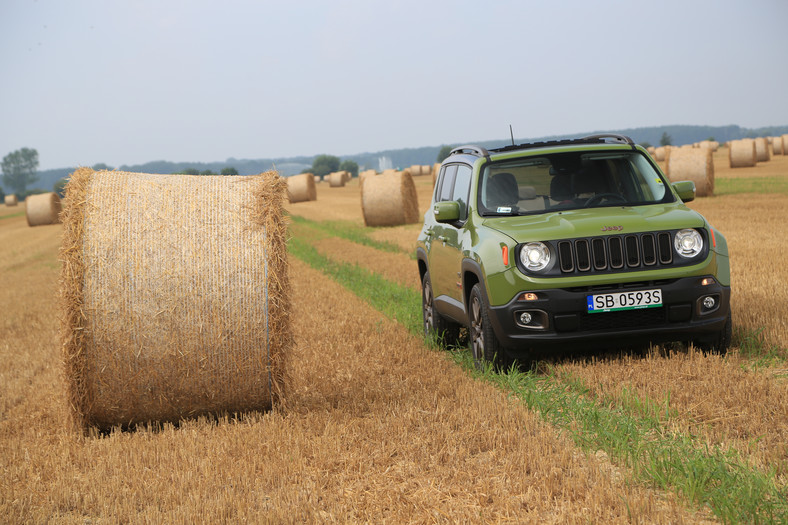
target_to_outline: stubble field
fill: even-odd
[[[296,335],[287,405],[269,413],[184,421],[179,425],[82,437],[70,427],[58,339],[57,280],[60,225],[27,228],[22,207],[0,207],[0,330],[0,515],[8,522],[397,522],[625,523],[785,522],[788,472],[788,367],[786,359],[788,265],[781,264],[787,197],[788,157],[777,157],[752,169],[729,170],[722,149],[715,157],[718,196],[690,203],[728,238],[732,263],[734,346],[724,359],[685,348],[656,348],[644,353],[571,354],[538,363],[534,369],[499,374],[474,372],[465,349],[440,350],[420,335],[419,281],[413,253],[419,225],[373,229],[363,227],[357,181],[338,189],[319,184],[317,201],[289,205],[293,328]],[[416,178],[421,213],[429,206],[431,178]]]

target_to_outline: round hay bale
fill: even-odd
[[[4,200],[5,205],[8,206],[17,206],[18,204],[18,200],[16,195],[14,194],[8,194],[10,195],[5,195]]]
[[[656,161],[661,162],[667,161],[669,154],[670,150],[670,146],[662,146],[656,148],[654,158]]]
[[[756,158],[756,162],[765,162],[770,160],[771,158],[767,140],[763,137],[755,138]]]
[[[344,187],[346,180],[344,176],[344,172],[333,172],[328,175],[329,184],[331,188],[338,187]]]
[[[410,173],[413,177],[422,175],[421,170],[421,165],[413,165],[407,168],[406,168]]]
[[[315,183],[318,183],[322,181],[322,178],[318,175],[314,175],[314,179]]]
[[[417,194],[413,179],[407,171],[388,173],[373,177],[367,177],[361,189],[361,206],[366,226],[392,226],[419,222],[419,214]]]
[[[783,141],[781,137],[771,137],[772,141],[772,151],[773,155],[783,155],[785,154]]]
[[[293,175],[286,178],[287,182],[287,191],[289,202],[292,203],[317,200],[317,195],[314,175],[310,173],[302,173],[304,174]]]
[[[344,183],[345,183],[349,182],[352,178],[352,177],[349,171],[341,171],[342,176]]]
[[[432,168],[432,185],[434,189],[434,187],[437,179],[438,173],[439,175],[441,163],[435,163]]]
[[[28,196],[26,200],[26,217],[29,226],[48,225],[59,223],[59,216],[61,209],[61,200],[57,193],[52,192],[50,193],[38,194]]]
[[[788,134],[785,134],[781,136],[782,141],[782,145],[783,155],[788,155]]]
[[[432,166],[428,165],[422,165],[421,168],[421,175],[429,175],[431,174]]]
[[[82,168],[71,175],[64,198],[61,287],[62,320],[61,332],[68,397],[74,419],[81,427],[133,426],[150,421],[174,421],[199,415],[268,409],[284,400],[287,354],[293,342],[289,322],[289,289],[283,204],[287,184],[274,171],[255,176],[154,175]]]
[[[365,179],[369,177],[373,177],[377,175],[376,171],[373,169],[369,169],[359,173],[359,188],[363,187],[364,181]]]
[[[689,180],[694,182],[696,187],[696,195],[699,197],[712,196],[714,188],[714,171],[712,150],[708,148],[680,148],[672,149],[666,167],[666,174],[671,182]]]
[[[756,164],[756,157],[755,142],[751,139],[741,139],[739,140],[732,140],[729,144],[729,164],[730,168],[749,167],[754,167]]]

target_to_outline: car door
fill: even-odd
[[[449,223],[435,223],[433,230],[432,244],[429,256],[429,264],[434,296],[438,302],[447,302],[456,308],[463,308],[461,276],[461,265],[463,257],[462,242],[465,235],[465,225],[468,212],[468,200],[472,171],[471,167],[465,164],[453,164],[445,167],[441,178],[438,182],[440,186],[436,193],[436,202],[447,201],[457,201],[460,205],[460,219]]]

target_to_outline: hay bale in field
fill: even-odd
[[[698,147],[702,149],[711,149],[712,151],[716,151],[719,147],[719,143],[715,141],[707,140],[698,143]]]
[[[667,146],[656,147],[655,152],[654,159],[659,162],[666,162],[669,157],[671,147]]]
[[[304,174],[293,175],[286,178],[287,182],[287,190],[289,202],[293,203],[317,200],[317,195],[314,175],[310,173],[302,173]]]
[[[392,226],[419,222],[419,213],[416,189],[411,176],[407,171],[402,172],[386,173],[379,176],[366,178],[361,189],[361,206],[366,226]]]
[[[18,200],[16,195],[14,194],[8,194],[10,195],[5,195],[4,200],[5,205],[8,206],[17,206],[18,204]]]
[[[330,187],[334,188],[335,187],[344,187],[346,180],[344,174],[345,172],[334,172],[327,175]]]
[[[413,165],[408,168],[406,168],[410,173],[413,177],[422,175],[422,166],[420,165]]]
[[[369,177],[373,177],[377,175],[376,171],[373,169],[369,169],[359,173],[359,188],[363,187],[364,181],[365,179]]]
[[[772,155],[783,155],[785,154],[783,141],[782,137],[771,137],[772,141]]]
[[[435,186],[438,175],[439,175],[441,163],[436,163],[433,165],[432,172],[432,185],[434,189],[434,185]]]
[[[788,155],[788,134],[785,134],[781,136],[782,142],[783,155]]]
[[[318,175],[314,175],[314,179],[315,183],[317,183],[321,182],[322,178]]]
[[[61,200],[57,193],[52,192],[50,193],[38,194],[28,196],[26,200],[26,217],[29,226],[48,225],[59,223],[59,216],[61,209]]]
[[[292,343],[289,319],[289,290],[283,205],[287,184],[274,171],[255,176],[214,176],[158,175],[80,169],[72,175],[64,198],[61,289],[63,312],[61,330],[69,400],[75,421],[85,428],[133,425],[150,421],[174,421],[198,415],[267,409],[283,400],[286,374],[285,361]]]
[[[666,167],[666,174],[671,182],[689,180],[695,183],[697,197],[713,196],[714,187],[714,171],[712,150],[708,148],[679,148],[672,149]]]
[[[765,162],[770,160],[770,153],[767,140],[763,136],[758,138],[754,139],[756,151],[756,162]]]
[[[729,165],[732,168],[747,167],[754,167],[756,164],[756,149],[755,142],[751,139],[741,139],[739,140],[733,140],[729,142]]]

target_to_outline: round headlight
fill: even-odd
[[[539,271],[545,269],[548,265],[550,261],[550,252],[548,248],[544,243],[538,242],[531,242],[522,246],[519,254],[520,260],[524,267],[531,271]]]
[[[703,249],[703,238],[696,229],[683,229],[676,233],[674,240],[674,246],[677,253],[684,258],[691,258],[700,254]]]

